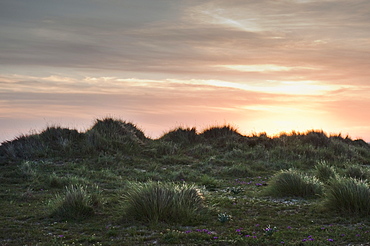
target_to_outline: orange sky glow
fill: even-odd
[[[354,139],[360,138],[370,142],[370,2],[365,0],[246,0],[186,0],[182,1],[162,0],[151,1],[145,0],[91,0],[74,1],[26,0],[4,0],[0,5],[0,18],[2,25],[0,32],[0,142],[13,139],[20,135],[41,131],[51,124],[85,131],[93,125],[96,118],[112,117],[133,122],[149,137],[156,138],[177,127],[195,127],[200,131],[211,126],[229,124],[237,128],[240,133],[247,135],[264,132],[271,136],[284,132],[314,130],[322,130],[328,134],[348,135]]]

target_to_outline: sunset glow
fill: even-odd
[[[122,0],[84,1],[4,0],[0,5],[1,35],[0,46],[0,143],[31,131],[39,131],[52,124],[84,130],[90,127],[95,119],[109,116],[131,121],[136,124],[150,137],[155,138],[178,126],[196,127],[199,131],[210,126],[224,124],[234,125],[242,134],[265,132],[272,136],[281,132],[302,131],[317,129],[330,133],[347,135],[370,141],[370,69],[370,2],[365,0],[339,0],[239,1],[235,0],[175,1]]]

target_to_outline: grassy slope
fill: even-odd
[[[323,208],[321,198],[302,199],[293,197],[273,198],[264,195],[264,190],[268,187],[270,178],[281,169],[296,168],[312,174],[318,161],[325,160],[344,174],[348,165],[360,165],[366,169],[370,163],[370,147],[363,141],[340,136],[329,136],[319,131],[285,134],[275,138],[270,138],[263,134],[252,136],[243,136],[230,126],[213,127],[198,134],[195,129],[176,128],[157,140],[148,139],[133,124],[112,119],[98,120],[93,127],[84,133],[58,127],[50,127],[41,133],[29,136],[22,136],[12,141],[3,143],[0,149],[0,197],[0,227],[0,245],[153,245],[281,245],[283,241],[287,245],[358,245],[370,242],[370,218],[353,215],[345,215]],[[122,197],[128,181],[144,182],[150,180],[170,181],[194,183],[205,188],[204,193],[210,212],[189,224],[155,224],[133,221],[124,216]],[[95,215],[81,221],[65,221],[50,217],[51,202],[57,194],[63,194],[65,186],[71,184],[99,185],[105,205],[96,209]],[[222,223],[216,217],[221,212],[233,216],[230,221]],[[269,226],[278,228],[270,235],[262,230]]]

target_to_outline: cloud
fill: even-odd
[[[340,121],[341,128],[351,124],[362,129],[369,116],[356,108],[367,107],[370,49],[368,45],[370,34],[370,2],[363,0],[280,0],[227,0],[158,1],[136,0],[94,0],[90,1],[6,0],[0,4],[1,37],[0,44],[0,102],[2,115],[16,119],[26,115],[29,120],[33,117],[58,117],[88,119],[101,115],[112,114],[153,123],[147,123],[156,133],[163,124],[173,126],[183,122],[192,126],[194,122],[227,121],[243,122],[248,127],[263,125],[257,118],[276,123],[280,113],[297,125],[309,121],[309,117]],[[325,121],[316,124],[323,127]],[[360,119],[357,123],[351,119]]]

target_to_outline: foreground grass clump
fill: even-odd
[[[315,175],[318,179],[324,183],[328,183],[331,179],[335,179],[338,178],[338,174],[334,167],[329,165],[328,163],[324,161],[320,161],[315,167]]]
[[[89,191],[87,186],[83,185],[71,185],[65,188],[65,195],[59,195],[61,194],[56,195],[54,201],[51,201],[50,205],[51,207],[51,216],[59,219],[66,220],[81,220],[89,217],[94,214],[94,209],[102,204],[99,188],[95,186],[94,191]]]
[[[161,221],[166,222],[191,222],[196,220],[200,214],[198,213],[204,208],[203,203],[203,197],[196,186],[189,184],[164,183],[158,182],[149,182],[145,183],[130,183],[128,189],[123,196],[126,205],[125,210],[126,215],[140,221],[157,222]]]
[[[325,205],[326,209],[339,211],[340,212],[353,214],[358,215],[370,215],[370,188],[368,184],[364,181],[351,178],[342,177],[338,179],[330,181],[330,186],[327,187],[326,196],[325,194],[326,200]]]
[[[274,175],[267,190],[266,189],[266,194],[273,196],[282,197],[288,196],[299,197],[313,197],[322,194],[323,190],[323,184],[315,177],[309,176],[304,174],[297,170],[293,169],[283,170]]]

